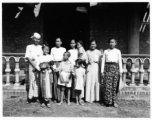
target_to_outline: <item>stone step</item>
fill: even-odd
[[[119,91],[118,95],[118,99],[133,100],[150,100],[150,87],[140,87],[138,86],[132,87],[128,86],[130,87],[125,87],[120,91]],[[16,97],[20,96],[25,97],[27,96],[26,87],[27,86],[22,86],[14,87],[13,85],[11,86],[8,87],[8,86],[3,87],[3,99],[10,97],[15,97],[16,95]]]

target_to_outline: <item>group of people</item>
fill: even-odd
[[[67,105],[71,105],[71,99],[76,100],[76,105],[84,105],[82,99],[83,97],[85,102],[91,103],[95,101],[99,101],[102,99],[103,103],[107,106],[111,106],[118,107],[117,100],[118,87],[119,83],[119,79],[122,75],[122,65],[121,54],[120,50],[115,48],[117,42],[114,38],[108,40],[109,48],[103,52],[102,62],[101,60],[102,52],[96,49],[97,44],[95,40],[90,40],[90,49],[86,51],[83,47],[83,42],[80,40],[76,42],[73,38],[70,43],[71,49],[67,50],[61,46],[62,42],[60,38],[56,38],[55,44],[56,46],[50,49],[48,44],[39,45],[41,37],[41,35],[35,32],[31,38],[35,44],[29,45],[26,48],[26,52],[25,57],[29,63],[29,67],[28,78],[29,86],[27,92],[27,102],[30,103],[39,100],[42,107],[51,107],[50,100],[52,100],[60,106],[66,99]]]

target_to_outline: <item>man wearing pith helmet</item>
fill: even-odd
[[[33,43],[34,44],[28,45],[27,45],[26,49],[25,58],[28,60],[29,64],[28,80],[29,84],[28,97],[28,98],[27,102],[30,103],[34,100],[35,102],[39,96],[40,86],[39,76],[39,72],[36,68],[36,58],[40,56],[41,55],[43,55],[42,47],[43,46],[39,45],[41,39],[41,35],[39,33],[35,32],[31,37],[31,39]]]

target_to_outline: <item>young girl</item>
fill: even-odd
[[[69,57],[69,61],[71,61],[74,66],[75,64],[76,59],[77,61],[78,56],[78,52],[76,48],[76,41],[73,39],[72,39],[70,44],[71,48],[71,49],[67,51],[70,52],[71,56]]]
[[[40,84],[42,99],[42,105],[40,106],[44,107],[46,103],[46,106],[50,108],[51,107],[50,103],[49,99],[50,100],[51,97],[52,99],[52,91],[53,75],[53,63],[52,61],[53,59],[51,55],[49,55],[49,46],[47,45],[43,45],[42,50],[43,48],[43,55],[41,56],[37,59],[37,65],[38,65],[40,66],[36,68],[40,69]]]
[[[86,64],[88,62],[86,53],[83,47],[83,43],[80,39],[77,43],[78,55],[78,59],[82,59],[81,60],[85,61]]]
[[[70,105],[70,99],[71,89],[70,91],[72,83],[71,76],[73,70],[73,66],[71,62],[69,60],[70,54],[69,52],[65,52],[63,56],[63,60],[58,68],[59,74],[58,86],[59,85],[60,85],[61,91],[61,100],[59,104],[60,106],[63,102],[63,99],[65,88],[68,90],[68,105]]]
[[[75,82],[75,86],[76,100],[76,104],[78,105],[80,105],[78,104],[83,105],[81,101],[82,96],[82,92],[84,92],[85,78],[85,70],[82,66],[84,63],[84,61],[80,59],[79,59],[75,62],[77,62],[77,69],[75,71],[75,78],[76,76]]]
[[[115,47],[117,43],[118,42],[114,39],[109,39],[108,44],[109,42],[109,49],[105,50],[103,56],[101,70],[101,75],[103,79],[103,87],[104,99],[104,103],[108,106],[113,105],[114,107],[118,107],[117,103],[116,105],[117,93],[117,87],[120,75],[121,77],[122,75],[122,61],[121,54],[120,50],[116,49]]]
[[[76,48],[76,41],[73,39],[72,39],[70,44],[71,48],[71,49],[67,51],[70,52],[71,56],[70,55],[69,61],[71,61],[71,62],[73,65],[73,67],[76,63],[76,61],[78,57],[78,52]],[[71,97],[74,98],[75,98],[75,92],[74,85],[75,87],[74,82],[75,84],[74,79],[75,79],[73,75],[72,78],[72,84]]]

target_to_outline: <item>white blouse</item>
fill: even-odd
[[[51,50],[51,54],[53,58],[54,61],[62,61],[64,52],[66,52],[66,49],[62,47],[56,48],[58,47],[53,47]]]
[[[119,72],[122,73],[123,72],[122,67],[122,59],[120,50],[119,50],[115,48],[113,49],[108,49],[104,51],[102,61],[101,69],[101,73],[105,72],[104,71],[105,62],[114,62],[119,63]]]
[[[76,61],[78,57],[78,53],[77,49],[71,49],[67,51],[70,52],[71,56],[70,55],[69,61],[74,65],[75,65],[75,61]]]
[[[39,65],[44,62],[49,62],[53,60],[53,57],[50,55],[42,55],[36,58],[36,67],[39,71],[40,69]],[[56,69],[56,67],[57,66],[53,65],[53,68]]]

